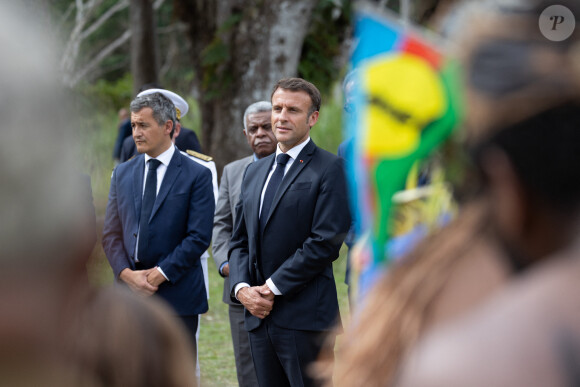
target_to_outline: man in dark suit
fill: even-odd
[[[257,376],[260,386],[313,386],[313,380],[308,373],[308,366],[319,354],[323,340],[340,320],[336,288],[333,275],[332,262],[338,258],[339,250],[350,225],[345,180],[342,162],[337,156],[317,147],[309,137],[310,129],[317,122],[321,98],[317,87],[302,79],[289,78],[278,81],[272,95],[272,127],[278,141],[276,154],[254,162],[246,170],[236,211],[236,221],[229,252],[230,279],[232,300],[238,300],[246,307],[245,326],[248,331]]]
[[[137,292],[146,295],[157,295],[170,304],[188,328],[195,349],[195,334],[198,323],[198,315],[208,310],[207,296],[200,261],[200,257],[209,246],[215,205],[213,196],[211,172],[206,168],[190,160],[178,151],[172,142],[177,112],[173,103],[160,92],[135,98],[131,105],[131,117],[134,139],[140,155],[125,163],[119,165],[113,172],[103,233],[103,247],[116,278]]]
[[[121,108],[118,113],[119,117],[118,135],[114,145],[113,154],[113,159],[115,162],[115,164],[118,164],[121,156],[121,152],[124,142],[127,138],[131,138],[132,129],[128,110],[124,108]]]
[[[244,126],[243,132],[253,152],[253,155],[237,160],[226,165],[223,170],[219,191],[218,201],[214,218],[214,225],[212,241],[213,258],[221,276],[224,277],[224,283],[223,302],[229,305],[228,310],[239,387],[253,387],[257,385],[257,381],[250,349],[248,334],[244,327],[244,307],[237,302],[233,302],[230,298],[230,289],[228,255],[229,244],[232,234],[235,221],[235,207],[239,198],[243,175],[245,170],[250,163],[274,153],[277,145],[277,141],[272,130],[271,121],[272,104],[267,101],[259,101],[248,106],[243,116]]]

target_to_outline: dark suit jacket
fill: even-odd
[[[311,140],[300,153],[286,174],[274,198],[263,235],[259,235],[259,210],[261,193],[275,156],[271,155],[249,165],[244,176],[240,197],[236,210],[236,224],[229,251],[231,295],[235,301],[233,293],[236,284],[246,282],[253,286],[263,284],[270,277],[283,296],[276,296],[270,316],[273,323],[284,328],[301,330],[320,331],[330,329],[340,317],[338,308],[337,293],[333,275],[332,262],[338,258],[340,248],[348,230],[350,222],[347,199],[345,178],[342,161],[337,156],[317,147]],[[246,312],[245,326],[249,331],[259,327],[261,320]]]
[[[121,150],[125,140],[132,135],[132,131],[131,122],[129,118],[122,121],[119,126],[117,139],[116,139],[113,151],[113,159],[119,159],[121,155]]]
[[[192,130],[182,127],[179,135],[175,139],[175,143],[178,148],[179,149],[184,152],[191,150],[202,153],[200,144],[196,133]]]
[[[214,203],[211,172],[205,167],[193,162],[176,150],[169,164],[157,196],[149,222],[150,238],[148,245],[152,251],[153,260],[141,263],[147,268],[159,266],[170,280],[160,285],[157,294],[174,307],[178,315],[186,316],[204,313],[208,310],[207,298],[200,261],[200,257],[210,244],[215,203]],[[135,269],[134,258],[141,206],[144,175],[144,155],[140,155],[135,158],[117,166],[113,173],[103,232],[103,246],[116,278],[124,268]]]
[[[242,180],[245,170],[249,164],[253,162],[254,155],[229,163],[223,169],[219,190],[218,201],[214,218],[214,224],[212,240],[212,246],[213,258],[218,270],[222,264],[228,260],[228,253],[230,241],[232,235],[235,222],[235,208],[240,195]],[[224,281],[223,302],[230,304],[240,304],[232,302],[230,295],[230,284],[229,277],[225,277]]]
[[[175,143],[179,150],[185,152],[188,150],[192,150],[201,153],[201,147],[199,141],[195,132],[189,129],[182,128],[179,136],[175,139]],[[138,154],[135,143],[132,136],[128,136],[130,137],[124,139],[119,154],[120,162],[124,162],[128,160],[132,157]]]

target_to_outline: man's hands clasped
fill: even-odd
[[[139,294],[146,296],[151,296],[158,290],[158,286],[166,280],[157,268],[153,268],[145,270],[132,270],[126,267],[120,274],[119,278],[123,281],[134,291]]]
[[[262,285],[263,286],[245,287],[240,289],[237,294],[238,299],[251,314],[261,319],[263,319],[269,315],[272,309],[274,302],[274,294],[266,284]]]

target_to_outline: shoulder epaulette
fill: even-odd
[[[195,151],[191,150],[187,150],[186,153],[192,156],[205,161],[208,162],[213,160],[213,158],[211,156],[205,155]]]

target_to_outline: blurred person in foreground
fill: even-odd
[[[86,264],[94,239],[94,226],[91,222],[92,202],[86,183],[79,178],[79,172],[74,168],[78,163],[78,149],[75,139],[75,116],[68,108],[74,105],[59,84],[55,64],[56,45],[48,39],[52,34],[38,7],[26,7],[20,2],[5,3],[0,4],[0,49],[7,59],[0,64],[0,107],[2,140],[0,147],[0,286],[0,384],[13,386],[26,385],[66,386],[73,385],[73,374],[78,372],[78,367],[67,362],[64,355],[63,340],[67,333],[63,327],[82,306],[88,287]],[[89,386],[92,379],[90,374],[83,374]],[[21,28],[30,22],[30,27]]]
[[[318,121],[321,98],[319,91],[312,83],[300,78],[285,78],[277,82],[272,91],[272,128],[278,142],[276,153],[249,164],[243,178],[240,196],[236,209],[236,221],[229,250],[230,296],[232,300],[241,302],[245,308],[245,327],[249,334],[252,355],[259,386],[309,386],[315,384],[309,367],[319,354],[325,337],[335,337],[334,326],[340,317],[332,264],[337,258],[350,224],[346,191],[346,184],[342,159],[316,146],[310,137],[310,130]]]
[[[187,332],[177,319],[173,318],[171,309],[164,303],[156,299],[139,297],[126,288],[110,286],[95,291],[91,293],[73,323],[69,327],[69,341],[65,342],[70,362],[79,364],[80,368],[94,375],[95,380],[98,385],[110,387],[181,387],[199,385],[195,375],[195,363]]]
[[[517,269],[507,258],[495,236],[490,212],[492,204],[482,191],[482,182],[477,175],[477,170],[470,164],[463,167],[465,176],[471,178],[455,187],[460,208],[455,220],[441,230],[423,240],[408,254],[399,261],[393,262],[368,295],[362,301],[356,317],[348,328],[337,354],[334,378],[335,386],[361,385],[370,386],[392,385],[403,361],[415,344],[433,329],[468,313],[484,303],[500,291]],[[465,146],[450,140],[446,146],[432,161],[438,161],[445,153],[452,153],[456,159],[452,161],[447,155],[442,159],[445,167],[451,169],[465,158],[465,151],[457,148]],[[331,380],[333,375],[326,371],[326,381]],[[393,216],[397,220],[400,213]]]
[[[223,302],[229,305],[228,310],[239,387],[247,387],[256,386],[257,382],[247,332],[244,327],[244,306],[231,301],[229,292],[230,286],[229,276],[228,249],[235,222],[235,207],[239,198],[244,171],[249,164],[275,152],[277,144],[276,138],[272,130],[271,120],[272,106],[269,101],[259,101],[248,106],[244,112],[243,121],[243,132],[254,154],[230,163],[224,167],[219,190],[219,196],[215,214],[212,241],[213,258],[220,274],[224,279]]]
[[[207,297],[200,257],[209,246],[215,205],[210,171],[181,154],[172,141],[175,128],[176,112],[174,103],[161,93],[138,96],[131,102],[131,118],[134,139],[138,149],[142,154],[116,167],[112,175],[103,233],[103,246],[116,280],[127,285],[135,292],[147,296],[157,295],[171,305],[188,330],[195,353],[198,316],[208,310]]]
[[[3,140],[0,144],[0,219],[0,345],[0,386],[111,386],[110,380],[103,380],[98,373],[117,373],[119,364],[104,363],[97,369],[88,366],[70,353],[88,350],[81,337],[89,334],[96,341],[103,337],[78,323],[80,317],[92,308],[91,299],[93,294],[104,294],[89,285],[86,264],[95,240],[94,211],[89,179],[80,175],[75,166],[79,164],[79,145],[75,136],[79,126],[74,111],[74,100],[57,82],[54,53],[59,52],[54,42],[49,39],[53,32],[42,16],[42,5],[14,2],[0,4],[0,49],[11,60],[0,63],[0,111],[3,119],[0,128]],[[148,357],[139,357],[131,348],[142,344],[150,337],[142,337],[124,349],[140,371],[155,366]],[[131,297],[124,298],[123,305],[148,317],[152,311]],[[123,320],[112,325],[127,330],[136,328]],[[92,318],[106,324],[112,320],[100,313]],[[100,356],[102,348],[95,353]]]
[[[579,384],[580,315],[575,295],[579,293],[580,262],[578,257],[580,214],[580,123],[578,30],[566,39],[555,41],[542,34],[538,26],[543,11],[554,2],[531,2],[527,4],[506,4],[496,9],[492,5],[478,14],[478,20],[470,25],[474,34],[465,51],[470,108],[468,128],[475,161],[482,174],[494,234],[516,274],[500,292],[469,314],[431,333],[412,351],[401,372],[397,386],[570,386]],[[568,8],[576,18],[580,15],[578,4],[573,2],[557,2]]]

